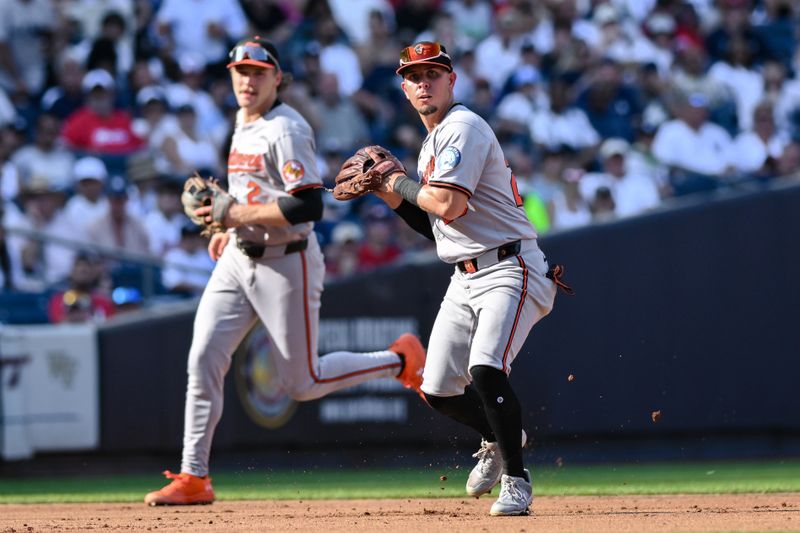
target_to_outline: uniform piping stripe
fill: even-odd
[[[308,290],[306,258],[305,251],[301,251],[300,254],[302,267],[303,281],[303,289],[304,311],[307,351],[307,361],[309,373],[315,383],[330,383],[373,372],[377,372],[388,369],[401,367],[401,363],[394,363],[386,364],[375,367],[363,369],[338,376],[322,379],[317,375],[312,364],[311,338],[310,323],[308,304]]]
[[[458,190],[466,194],[470,199],[473,193],[468,189],[462,186],[456,184],[434,181],[429,181],[428,185],[433,187],[450,188]]]
[[[522,257],[516,256],[523,270],[523,284],[520,298],[514,322],[509,338],[508,342],[503,355],[502,364],[504,373],[508,371],[507,362],[507,357],[511,347],[515,333],[527,294],[527,290],[528,270]]]
[[[307,185],[296,188],[286,192],[293,195],[301,191],[307,190],[310,189],[314,189],[323,188],[323,186],[319,184],[309,184],[311,185]]]

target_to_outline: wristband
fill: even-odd
[[[414,205],[418,207],[417,198],[420,193],[422,186],[421,184],[404,175],[400,175],[395,181],[393,185],[393,191],[399,195],[404,199]]]

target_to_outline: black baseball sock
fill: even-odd
[[[485,414],[483,403],[480,397],[472,385],[465,387],[464,395],[447,397],[442,397],[425,394],[426,399],[430,406],[447,416],[478,431],[484,439],[491,442],[496,440],[493,432]]]
[[[521,411],[518,399],[511,387],[507,376],[503,371],[487,366],[480,365],[470,368],[474,386],[481,398],[485,409],[486,417],[497,439],[498,445],[504,460],[504,473],[511,476],[524,477],[524,469],[522,460],[521,437]]]

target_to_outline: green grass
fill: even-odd
[[[563,495],[616,495],[641,494],[780,492],[800,492],[800,461],[755,462],[675,463],[613,466],[607,465],[566,465],[562,467],[542,467],[533,469],[536,496]],[[219,500],[400,498],[464,497],[464,485],[467,473],[464,469],[443,469],[432,468],[416,470],[345,470],[215,472],[213,476],[215,490]],[[105,502],[140,502],[146,492],[159,488],[166,480],[154,475],[119,475],[57,478],[0,479],[0,503]]]

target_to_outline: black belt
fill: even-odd
[[[250,242],[242,241],[237,240],[237,247],[247,256],[254,259],[263,257],[264,253],[267,248],[267,246]],[[284,255],[299,252],[308,248],[308,240],[306,237],[305,239],[294,241],[287,244],[284,251]]]
[[[518,255],[521,249],[521,242],[518,240],[503,245],[493,250],[488,251],[476,258],[465,260],[457,263],[457,267],[461,272],[470,273],[476,272],[482,268],[485,268],[510,257]]]

